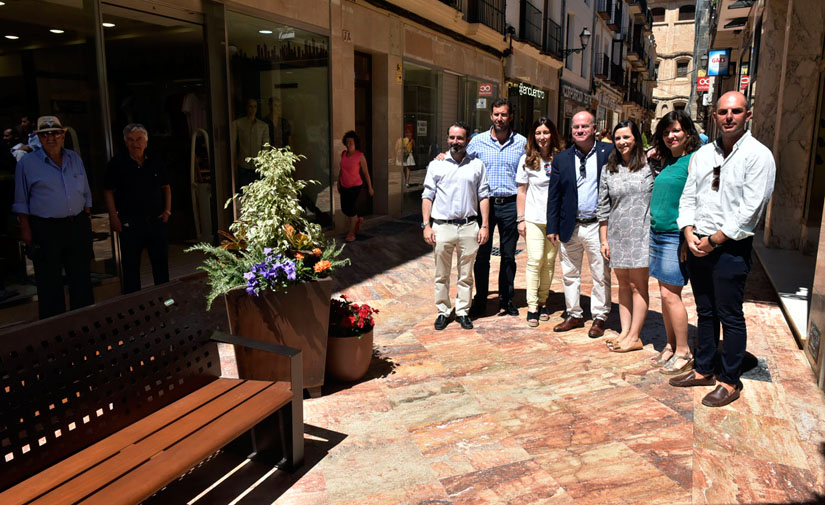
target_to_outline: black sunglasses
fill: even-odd
[[[712,190],[717,191],[719,190],[720,180],[720,172],[721,166],[715,166],[714,165],[713,170]]]

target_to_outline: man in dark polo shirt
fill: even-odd
[[[123,274],[122,289],[124,294],[140,290],[140,264],[143,250],[148,249],[155,286],[169,281],[168,260],[168,220],[171,215],[171,193],[166,170],[159,157],[147,155],[145,151],[148,144],[148,132],[142,124],[128,124],[123,131],[127,151],[116,156],[109,162],[104,180],[104,193],[112,229],[120,234],[121,261]]]

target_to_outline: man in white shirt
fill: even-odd
[[[458,278],[455,308],[456,319],[464,329],[472,329],[473,325],[468,314],[471,306],[473,281],[473,264],[480,245],[486,243],[489,238],[489,187],[484,163],[478,158],[467,156],[468,126],[461,122],[455,122],[448,130],[449,155],[442,160],[433,160],[428,167],[422,194],[423,237],[426,242],[434,247],[436,268],[435,283],[435,302],[439,313],[433,327],[440,331],[447,326],[452,309],[449,294],[449,289],[453,252],[457,255]],[[481,214],[481,226],[478,222],[477,208]]]
[[[236,191],[240,191],[241,187],[255,180],[254,164],[245,160],[250,157],[256,157],[264,145],[269,142],[269,127],[265,121],[256,118],[258,106],[257,99],[248,99],[246,106],[247,116],[232,121],[231,128],[231,144],[235,154],[236,164],[238,168],[238,179]]]
[[[752,115],[745,95],[731,90],[717,101],[715,117],[721,135],[717,140],[702,147],[693,155],[686,184],[680,201],[678,222],[690,250],[689,257],[690,275],[698,316],[698,332],[695,353],[695,370],[670,380],[671,385],[679,387],[706,386],[718,384],[715,389],[701,400],[706,407],[721,407],[738,399],[742,388],[740,380],[742,362],[746,351],[747,331],[743,311],[744,287],[750,269],[754,229],[761,218],[773,191],[776,168],[772,152],[745,129]],[[717,352],[720,335],[720,322],[724,336],[721,356]]]

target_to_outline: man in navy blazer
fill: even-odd
[[[596,125],[594,116],[590,112],[582,111],[573,116],[572,125],[573,146],[556,155],[553,160],[548,192],[547,215],[547,237],[554,244],[561,242],[561,261],[566,309],[566,319],[554,327],[554,331],[561,332],[584,326],[583,311],[580,304],[581,269],[584,253],[587,254],[593,285],[591,292],[591,312],[594,320],[588,334],[592,338],[603,337],[605,321],[610,311],[610,271],[600,251],[599,224],[596,214],[599,182],[602,168],[607,162],[614,144],[595,141]]]

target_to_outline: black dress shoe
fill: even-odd
[[[459,323],[463,329],[473,329],[474,327],[472,322],[468,316],[466,315],[461,315],[456,317],[457,322],[459,322]]]
[[[439,315],[435,321],[434,326],[435,330],[441,331],[441,330],[445,329],[449,321],[447,316],[443,315]]]
[[[702,404],[708,407],[722,407],[736,400],[740,397],[740,392],[742,389],[742,384],[740,383],[735,386],[734,390],[729,392],[722,384],[718,384],[716,388],[712,392],[707,394],[702,400]]]
[[[507,301],[500,303],[499,311],[511,316],[519,316],[519,311],[511,301]]]

